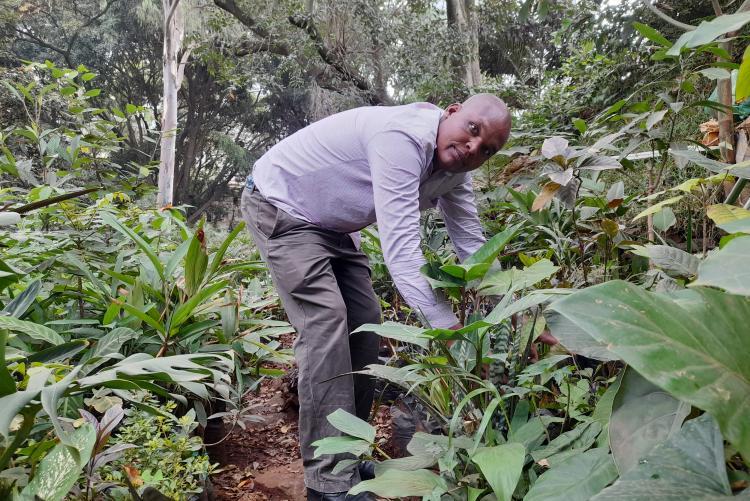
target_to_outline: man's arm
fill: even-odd
[[[460,260],[462,262],[482,246],[486,240],[483,235],[483,231],[476,207],[472,183],[471,174],[465,173],[466,180],[439,198],[438,206],[443,214],[449,235]]]
[[[410,306],[421,311],[433,328],[448,328],[458,323],[448,303],[438,300],[426,279],[422,276],[420,269],[426,262],[421,250],[419,226],[419,191],[421,170],[425,161],[421,146],[406,134],[395,131],[387,131],[376,134],[367,146],[368,158],[371,171],[375,207],[379,233],[385,261],[398,289]]]

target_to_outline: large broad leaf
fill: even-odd
[[[521,225],[514,225],[495,235],[470,256],[465,260],[463,264],[470,265],[482,263],[492,263],[492,262],[516,234],[519,230]]]
[[[750,210],[734,206],[723,204],[710,205],[707,209],[707,216],[720,228],[729,233],[750,233]]]
[[[530,287],[541,281],[549,278],[555,274],[559,268],[546,258],[536,262],[530,266],[520,270],[514,267],[508,270],[500,270],[484,277],[479,289],[483,295],[501,295],[505,294],[512,289],[519,290]]]
[[[721,288],[731,293],[750,296],[750,236],[744,236],[733,239],[722,248],[711,253],[700,264],[698,271],[698,278],[691,285],[705,285]]]
[[[34,280],[25,289],[6,305],[2,312],[7,314],[12,317],[21,318],[26,312],[29,307],[35,300],[41,288],[41,280]]]
[[[679,301],[666,296],[648,292],[632,284],[621,281],[612,281],[580,291],[549,306],[601,342],[650,381],[680,399],[709,412],[716,418],[725,436],[740,452],[746,461],[750,461],[750,397],[750,346],[747,342],[747,328],[750,317],[750,298],[732,295],[711,289],[697,287],[692,290],[695,300]]]
[[[568,142],[565,138],[556,136],[545,139],[541,148],[541,152],[544,157],[548,159],[563,162],[567,157],[569,153]]]
[[[47,501],[54,501],[63,500],[77,480],[83,468],[90,458],[96,439],[96,430],[91,423],[86,423],[72,434],[68,445],[60,443],[42,460],[34,476],[21,493],[31,499],[37,497]]]
[[[349,453],[355,456],[359,456],[368,452],[371,447],[371,443],[367,441],[353,437],[347,436],[338,436],[336,437],[327,437],[313,442],[311,446],[315,447],[314,457],[316,458],[322,455]]]
[[[20,320],[16,318],[7,316],[0,316],[0,329],[7,329],[11,331],[23,333],[33,339],[43,341],[54,345],[58,345],[66,342],[58,333],[48,327],[33,322]]]
[[[380,497],[389,498],[402,498],[410,496],[425,496],[437,499],[449,489],[445,480],[436,474],[428,470],[402,471],[390,469],[374,479],[361,482],[350,489],[349,494],[354,495],[365,492],[371,492]]]
[[[538,462],[542,461],[563,453],[567,453],[571,451],[583,452],[591,446],[602,431],[602,425],[594,420],[589,422],[582,423],[570,430],[561,434],[544,447],[536,450],[531,453],[532,458]]]
[[[547,325],[553,335],[565,349],[572,353],[602,361],[611,361],[620,359],[618,356],[607,348],[607,344],[597,340],[584,330],[564,316],[552,309],[553,304],[545,310],[544,315]]]
[[[607,448],[597,448],[572,457],[541,475],[525,497],[523,501],[585,501],[599,492],[618,476],[612,457],[608,453]]]
[[[708,414],[687,422],[681,431],[656,448],[635,467],[625,474],[611,486],[594,497],[591,501],[641,501],[645,499],[685,501],[724,498],[731,499],[731,491],[727,477],[722,438],[714,420]]]
[[[352,334],[360,332],[373,332],[383,337],[409,343],[415,344],[424,348],[428,348],[430,338],[424,335],[424,329],[392,322],[386,322],[382,324],[364,324],[352,332]]]
[[[712,41],[718,37],[730,32],[737,31],[750,21],[750,12],[744,12],[735,14],[721,15],[710,21],[705,21],[699,24],[697,28],[691,32],[691,35],[686,44],[687,47],[691,48],[706,44]]]
[[[516,443],[509,443],[491,447],[479,449],[470,459],[477,465],[487,482],[493,490],[498,501],[510,501],[522,471],[525,460],[526,450],[522,444]]]
[[[594,411],[591,416],[592,421],[600,424],[602,428],[602,432],[597,439],[596,444],[599,447],[609,445],[609,422],[611,417],[614,404],[614,400],[621,384],[625,371],[621,371],[614,382],[606,390],[597,403]]]
[[[696,275],[700,262],[699,258],[680,249],[665,245],[656,245],[648,244],[644,246],[632,246],[632,253],[649,258],[655,266],[665,271],[667,274],[686,277],[691,277]]]
[[[691,409],[690,405],[678,400],[645,379],[632,369],[627,368],[615,400],[609,424],[609,443],[620,476],[634,467],[659,444],[678,431]]]
[[[327,420],[337,429],[348,435],[365,440],[369,442],[373,442],[375,438],[376,432],[375,428],[363,420],[341,409],[338,409],[327,416]]]
[[[443,265],[440,269],[446,273],[463,281],[464,282],[468,282],[483,277],[490,267],[491,263],[483,263],[469,264],[451,264]]]

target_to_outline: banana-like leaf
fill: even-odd
[[[70,445],[60,443],[42,460],[34,476],[29,483],[23,490],[21,494],[31,499],[42,499],[46,501],[58,501],[64,499],[77,480],[83,468],[90,458],[96,441],[96,430],[90,423],[86,423],[74,432],[70,438]]]
[[[376,431],[374,427],[361,419],[341,409],[338,409],[326,417],[329,423],[339,430],[347,435],[362,439],[371,443],[375,440]]]
[[[171,335],[179,331],[180,326],[192,316],[199,305],[209,299],[228,285],[228,280],[222,280],[198,291],[184,303],[177,307],[170,320],[169,329]]]
[[[618,476],[613,459],[608,453],[607,448],[597,448],[571,457],[564,462],[542,474],[524,498],[524,501],[559,501],[586,500],[599,492]]]
[[[507,293],[512,289],[517,291],[533,286],[539,282],[552,276],[560,269],[547,259],[543,259],[536,262],[530,266],[520,270],[514,267],[508,270],[501,270],[495,273],[485,276],[479,287],[479,289],[483,295],[502,295]]]
[[[133,241],[146,255],[151,262],[162,280],[165,280],[165,274],[164,267],[155,251],[145,239],[139,235],[132,229],[123,224],[114,216],[105,212],[102,216],[102,221]]]
[[[84,350],[90,345],[89,341],[84,339],[77,339],[72,341],[71,341],[39,351],[33,353],[26,357],[26,362],[30,364],[36,362],[46,363],[62,361],[72,357]]]
[[[98,340],[92,354],[93,357],[99,357],[118,352],[125,342],[140,337],[138,333],[132,329],[125,327],[119,327],[114,329]]]
[[[28,321],[20,320],[16,318],[7,316],[0,316],[0,329],[7,329],[14,332],[19,332],[25,334],[33,339],[46,342],[50,344],[57,345],[64,343],[65,341],[57,332],[43,325]]]
[[[722,204],[711,205],[707,209],[707,216],[719,227],[728,233],[750,233],[750,210],[730,205]]]
[[[518,232],[521,228],[521,224],[506,228],[507,229],[495,235],[478,249],[476,252],[464,260],[463,264],[468,265],[483,263],[491,263],[501,253],[504,248]]]
[[[217,272],[221,265],[227,250],[236,237],[245,227],[245,222],[240,222],[224,240],[218,250],[213,255],[207,273],[207,277],[212,277]]]
[[[699,258],[680,249],[664,245],[654,245],[648,244],[644,246],[634,246],[631,252],[651,259],[654,265],[671,275],[687,277],[691,277],[696,275],[700,262]]]
[[[632,284],[622,281],[613,281],[585,289],[554,303],[551,307],[619,356],[647,379],[679,399],[705,410],[714,416],[728,441],[738,449],[746,461],[750,461],[750,398],[750,346],[747,342],[747,327],[750,316],[750,298],[732,295],[712,289],[696,287],[689,291],[692,299],[688,301],[648,292]]]
[[[645,379],[631,368],[627,368],[614,402],[609,425],[609,442],[618,471],[622,475],[634,467],[655,447],[677,432],[690,411],[691,406],[678,400]]]
[[[700,264],[698,271],[698,278],[690,285],[704,285],[722,288],[730,293],[750,296],[750,247],[750,236],[743,236],[733,239],[722,248],[711,253]]]
[[[584,451],[592,445],[602,430],[601,424],[595,421],[582,423],[570,430],[561,434],[544,447],[531,452],[532,458],[538,462],[542,460],[551,458],[561,453],[573,450],[579,453]]]
[[[589,334],[567,318],[553,309],[554,303],[544,311],[544,316],[547,324],[552,334],[566,350],[572,353],[602,361],[608,361],[619,360],[618,356],[608,349],[606,343],[599,342]]]
[[[371,492],[380,497],[389,498],[402,498],[410,496],[418,496],[439,499],[441,495],[448,491],[448,486],[445,480],[431,471],[427,470],[402,471],[390,469],[374,479],[364,481],[359,483],[348,491],[351,496],[365,492]]]
[[[723,499],[732,499],[730,486],[727,478],[722,437],[715,422],[707,413],[686,423],[681,430],[664,443],[657,447],[611,486],[600,492],[592,501],[639,501],[645,499],[660,500],[664,499],[688,501]]]
[[[478,467],[487,482],[493,490],[498,501],[510,501],[519,479],[525,462],[526,450],[522,444],[514,443],[508,443],[501,445],[479,449],[471,458]]]
[[[28,309],[35,300],[41,288],[41,280],[34,280],[25,289],[6,305],[2,312],[3,313],[16,318],[22,318]]]
[[[324,455],[349,453],[355,456],[359,456],[368,452],[372,446],[370,442],[350,436],[339,436],[335,437],[327,437],[313,442],[311,446],[315,447],[314,458]]]
[[[424,335],[425,330],[417,327],[405,325],[389,321],[382,324],[364,324],[352,332],[352,334],[360,332],[373,332],[383,337],[417,345],[424,348],[428,347],[430,341],[429,337]]]

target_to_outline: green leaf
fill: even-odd
[[[68,96],[73,94],[77,91],[77,87],[71,86],[65,86],[60,89],[60,94],[64,96]]]
[[[14,317],[0,316],[0,329],[7,329],[14,332],[20,332],[36,340],[43,341],[54,345],[58,345],[66,342],[58,333],[48,327],[33,322],[20,320]]]
[[[346,434],[372,443],[375,439],[376,432],[375,428],[363,420],[341,409],[338,409],[327,416],[328,422],[341,432]]]
[[[609,424],[609,443],[618,471],[622,475],[634,467],[659,444],[665,441],[678,431],[691,409],[689,404],[681,402],[646,380],[631,368],[627,368],[614,402],[613,409]]]
[[[599,492],[618,476],[612,457],[608,453],[607,448],[597,448],[574,456],[557,466],[542,474],[537,480],[524,498],[524,501],[568,501],[587,500]]]
[[[136,113],[138,109],[136,105],[129,103],[127,103],[126,106],[126,111],[128,114],[132,114]]]
[[[98,340],[94,348],[92,357],[99,357],[119,352],[124,343],[132,339],[136,339],[141,335],[132,329],[125,327],[117,327]]]
[[[632,246],[632,253],[650,258],[655,266],[662,269],[670,275],[689,277],[695,276],[701,262],[699,258],[680,249],[671,246],[646,244],[645,246]]]
[[[352,334],[360,332],[374,332],[380,336],[399,341],[414,344],[427,349],[429,345],[430,338],[424,335],[424,329],[412,326],[405,325],[394,322],[388,321],[381,324],[364,324],[352,332]]]
[[[91,89],[83,94],[84,97],[94,97],[98,96],[101,92],[101,89]]]
[[[646,499],[671,499],[685,501],[712,500],[721,498],[732,499],[726,471],[722,438],[714,420],[707,413],[698,418],[688,421],[681,430],[664,443],[658,446],[635,467],[625,474],[611,486],[600,492],[592,501],[640,501]]]
[[[633,222],[643,217],[645,217],[651,214],[654,214],[662,210],[663,207],[673,204],[677,202],[683,198],[683,195],[677,195],[679,196],[672,197],[655,204],[641,212],[633,218]]]
[[[466,259],[462,264],[469,265],[483,263],[491,263],[502,251],[505,247],[517,233],[521,229],[521,224],[507,228],[494,236],[486,242],[473,254]]]
[[[436,474],[428,470],[402,471],[390,469],[374,479],[364,481],[357,484],[348,491],[351,496],[365,492],[371,492],[380,497],[389,498],[402,498],[410,496],[426,496],[435,499],[439,499],[441,495],[448,491],[448,486],[445,480]]]
[[[479,287],[479,289],[483,295],[503,295],[507,293],[512,289],[517,291],[534,286],[541,281],[551,277],[560,269],[547,259],[543,259],[527,267],[521,271],[514,267],[509,270],[500,270],[485,277]]]
[[[133,230],[120,222],[112,214],[105,213],[101,216],[103,222],[132,240],[146,255],[153,265],[162,280],[165,280],[164,268],[155,251],[144,239]]]
[[[578,452],[583,452],[591,446],[602,431],[602,425],[594,421],[582,423],[570,430],[561,434],[544,447],[531,452],[532,458],[538,462],[544,459],[548,459],[562,452],[566,452],[572,450],[578,450]]]
[[[638,22],[634,22],[633,25],[636,30],[643,36],[648,39],[664,47],[669,48],[674,44],[667,39],[657,30],[647,25]]]
[[[71,341],[42,350],[33,353],[26,358],[26,362],[29,363],[39,362],[44,363],[59,362],[71,358],[88,347],[90,343],[84,339],[78,339]]]
[[[96,430],[91,423],[86,423],[73,433],[70,439],[70,446],[60,443],[53,448],[39,465],[35,474],[29,483],[23,490],[21,494],[32,499],[36,496],[46,501],[58,501],[64,499],[77,480],[83,468],[90,458],[96,441]]]
[[[727,440],[737,448],[746,461],[750,461],[750,401],[747,397],[750,393],[750,346],[746,341],[748,319],[750,315],[750,298],[732,295],[712,289],[696,287],[675,298],[648,292],[630,283],[615,280],[579,291],[549,306],[608,347],[647,379],[679,399],[709,412],[716,418]]]
[[[371,447],[371,442],[348,436],[340,436],[338,437],[327,437],[313,442],[312,446],[316,448],[313,457],[317,458],[323,455],[349,453],[355,456],[359,456],[368,452]]]
[[[225,253],[238,234],[245,228],[245,222],[240,222],[224,240],[218,250],[213,255],[208,269],[207,276],[212,277],[220,267],[224,258]]]
[[[602,361],[608,361],[619,360],[619,357],[607,349],[607,345],[595,339],[589,334],[567,318],[554,310],[554,303],[553,303],[545,309],[544,314],[546,322],[552,334],[566,350],[572,353],[579,354],[586,357]]]
[[[483,277],[490,267],[491,263],[478,263],[476,264],[453,264],[443,265],[440,269],[446,273],[463,281],[464,282],[468,282]]]
[[[738,30],[750,21],[750,12],[744,12],[735,14],[721,15],[710,21],[701,22],[695,30],[690,32],[690,36],[685,44],[688,48],[692,48],[709,43],[718,37],[730,32]]]
[[[742,236],[732,240],[722,248],[711,252],[700,264],[698,268],[698,278],[690,285],[706,285],[721,288],[733,294],[750,296],[750,260],[750,236]]]
[[[749,95],[750,97],[750,46],[747,46],[744,52],[742,61],[738,73],[735,90],[735,102],[740,103],[746,100]]]
[[[23,316],[31,305],[35,300],[41,288],[41,280],[33,280],[25,289],[6,305],[2,312],[19,319]]]
[[[653,220],[654,226],[657,230],[662,231],[666,231],[677,223],[677,220],[674,211],[669,207],[665,207],[659,212],[653,215]]]
[[[724,68],[711,67],[700,70],[698,73],[710,79],[715,80],[726,79],[730,78],[730,72]]]
[[[591,416],[592,421],[599,423],[602,427],[602,431],[595,444],[600,447],[609,445],[609,423],[611,418],[614,401],[616,395],[619,390],[625,371],[621,371],[615,380],[606,390],[597,403],[594,411]]]
[[[178,306],[171,318],[169,327],[170,335],[178,331],[180,326],[193,315],[194,310],[201,304],[229,285],[227,280],[221,280],[200,290],[186,302]]]
[[[4,363],[0,363],[0,398],[12,394],[16,392],[16,381],[10,374],[7,368],[6,357],[6,345],[9,335],[8,329],[0,329],[0,359]]]
[[[579,118],[575,118],[572,122],[574,126],[581,134],[585,133],[587,129],[587,125],[585,121]]]
[[[728,233],[750,233],[750,210],[734,206],[723,204],[717,204],[707,207],[707,216],[719,227]]]
[[[471,458],[479,468],[487,482],[493,490],[498,501],[510,501],[519,479],[525,462],[526,450],[522,444],[516,443],[509,443],[477,450]]]

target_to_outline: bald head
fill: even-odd
[[[495,95],[484,93],[472,96],[462,103],[455,103],[448,106],[438,127],[437,142],[437,164],[440,168],[455,172],[472,170],[478,167],[502,147],[509,137],[511,125],[511,116],[505,103]]]
[[[506,142],[510,133],[511,125],[511,118],[509,110],[503,100],[493,94],[487,93],[480,93],[469,97],[462,103],[462,107],[475,110],[483,116],[500,125],[502,138],[502,145]]]

